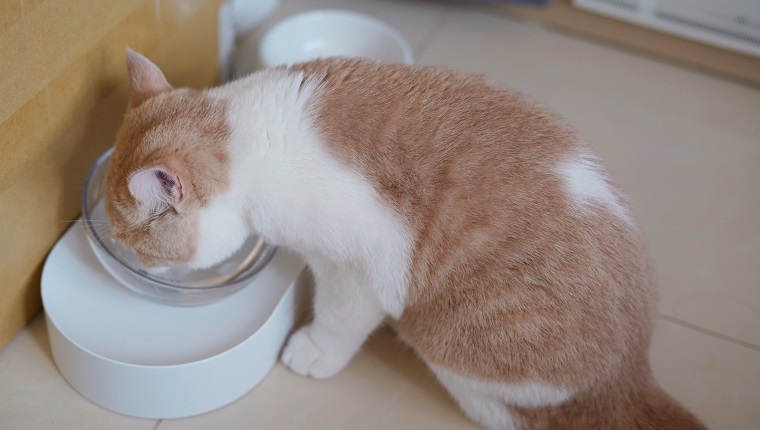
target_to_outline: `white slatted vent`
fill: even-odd
[[[760,0],[572,0],[576,7],[640,25],[756,57],[760,57]]]

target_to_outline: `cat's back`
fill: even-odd
[[[314,105],[316,109],[318,126],[325,134],[326,144],[336,148],[347,144],[357,147],[373,146],[376,151],[378,145],[400,146],[403,150],[436,151],[441,155],[465,157],[469,154],[452,152],[473,143],[480,143],[479,149],[490,151],[492,155],[507,151],[511,152],[542,148],[544,156],[569,150],[572,145],[556,145],[562,141],[569,143],[575,140],[574,131],[552,112],[520,93],[490,79],[482,74],[470,74],[442,66],[412,66],[377,62],[361,59],[330,58],[297,65],[290,70],[303,73],[303,81],[311,83],[315,89]],[[516,135],[509,146],[503,144],[512,134]],[[542,145],[545,140],[555,140],[552,145]]]
[[[315,127],[319,130],[323,143],[336,157],[349,166],[360,169],[365,176],[375,183],[382,196],[399,208],[416,229],[422,221],[418,215],[432,208],[435,192],[422,194],[422,190],[445,190],[450,194],[462,191],[474,197],[472,186],[475,182],[483,194],[503,194],[505,184],[522,188],[537,182],[527,174],[557,164],[569,154],[583,147],[582,138],[560,118],[549,110],[520,93],[481,75],[468,74],[445,67],[388,64],[365,60],[332,58],[296,65],[290,70],[302,74],[303,86],[309,86],[313,92],[312,105]]]

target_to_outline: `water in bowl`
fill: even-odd
[[[174,266],[157,269],[148,268],[139,261],[135,252],[130,248],[125,246],[113,237],[105,211],[104,204],[101,200],[95,206],[90,214],[90,225],[94,234],[105,250],[118,261],[136,271],[147,278],[161,282],[165,282],[182,286],[203,288],[223,284],[232,280],[247,269],[262,256],[265,246],[262,240],[258,237],[250,236],[239,250],[221,263],[205,269],[193,269],[186,266]]]

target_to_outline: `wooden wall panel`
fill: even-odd
[[[0,349],[40,310],[39,280],[42,264],[53,244],[79,215],[81,189],[88,170],[96,158],[112,144],[128,100],[124,54],[127,46],[142,52],[164,69],[169,80],[180,85],[203,87],[215,84],[218,78],[217,13],[221,0],[122,0],[115,2],[72,0],[0,0],[0,151]]]

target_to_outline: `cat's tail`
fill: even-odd
[[[638,395],[631,399],[631,419],[632,428],[643,430],[707,430],[706,426],[693,414],[663,390],[651,376],[643,385]]]
[[[637,377],[628,374],[624,381],[618,381],[608,384],[601,384],[578,394],[569,401],[559,406],[539,411],[510,407],[517,420],[523,423],[523,428],[546,428],[554,430],[707,430],[706,426],[695,416],[669,395],[659,386],[648,370]]]

